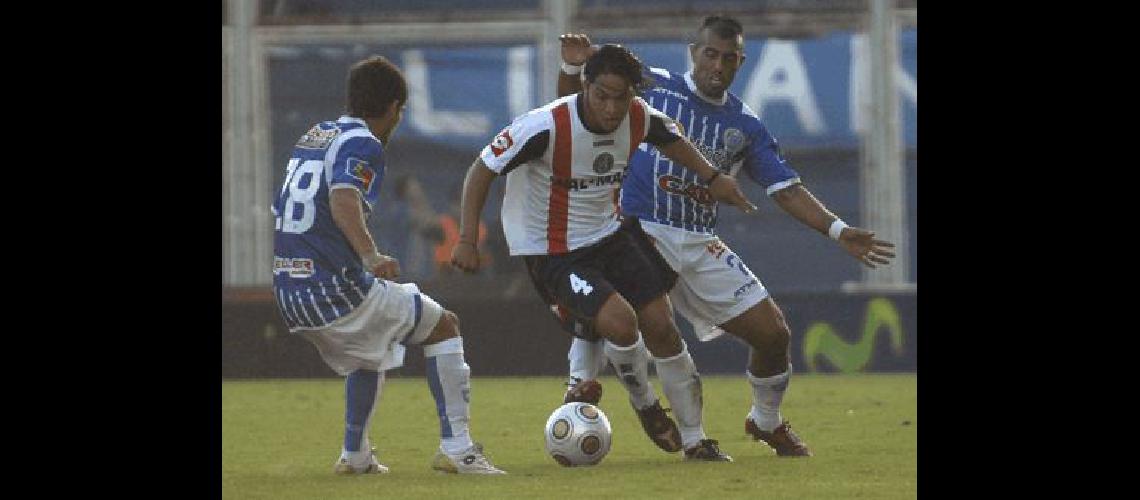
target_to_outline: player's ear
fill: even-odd
[[[397,100],[394,100],[386,111],[385,116],[390,118],[396,116],[400,111],[401,106],[404,104]]]
[[[695,65],[697,58],[697,44],[693,43],[688,44],[691,61]]]

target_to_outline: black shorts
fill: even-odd
[[[637,311],[650,302],[667,293],[676,282],[677,276],[655,249],[651,240],[641,229],[636,219],[626,219],[619,230],[595,244],[561,255],[525,256],[528,271],[536,289],[544,301],[549,304],[563,329],[572,334],[587,340],[596,340],[600,337],[594,332],[594,320],[602,306],[612,293],[617,292]]]

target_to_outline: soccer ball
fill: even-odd
[[[572,402],[563,405],[554,411],[548,419],[545,429],[545,446],[548,453],[560,464],[566,467],[596,465],[610,452],[612,430],[606,414],[593,405],[581,402]]]

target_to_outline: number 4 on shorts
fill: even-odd
[[[572,273],[570,276],[570,282],[573,292],[588,295],[592,292],[593,288],[589,283]]]

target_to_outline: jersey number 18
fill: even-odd
[[[323,160],[307,160],[302,163],[299,158],[294,158],[289,161],[281,195],[285,197],[282,207],[283,213],[277,215],[275,222],[275,229],[288,233],[303,233],[312,227],[315,219],[316,208],[314,198],[321,185],[321,176],[323,172]],[[308,182],[305,187],[301,187],[302,181],[307,178]],[[296,205],[300,205],[300,213],[297,214]]]

